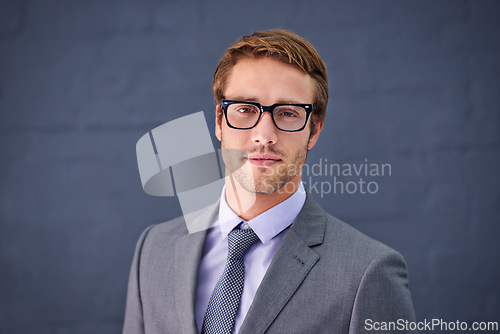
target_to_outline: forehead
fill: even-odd
[[[266,105],[281,102],[314,103],[314,81],[308,74],[293,66],[269,57],[262,57],[260,58],[245,58],[239,59],[232,69],[228,76],[224,94],[225,99],[251,99]]]

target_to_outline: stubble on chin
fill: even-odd
[[[242,188],[251,193],[268,194],[273,193],[280,190],[288,184],[292,179],[301,174],[301,169],[307,157],[307,147],[297,153],[290,162],[280,162],[278,166],[270,167],[256,167],[251,165],[247,158],[248,154],[242,150],[222,149],[222,155],[226,168],[226,174],[229,173],[233,176]],[[248,153],[271,153],[279,155],[282,159],[286,157],[283,153],[275,150],[253,150]]]

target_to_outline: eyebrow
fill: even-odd
[[[257,98],[253,97],[236,96],[236,97],[230,99],[226,97],[225,99],[229,100],[242,101],[255,102],[260,103]],[[296,100],[280,100],[274,103],[295,103],[300,104],[305,102],[300,102]]]
[[[254,97],[247,97],[241,96],[237,96],[235,97],[230,99],[226,97],[226,99],[231,100],[243,101],[254,102],[258,102],[258,99]]]

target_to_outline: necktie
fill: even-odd
[[[234,324],[237,311],[240,303],[244,282],[244,263],[243,258],[252,245],[256,243],[259,239],[252,229],[241,229],[235,228],[228,234],[228,255],[226,264],[223,273],[216,286],[210,299],[204,319],[202,329],[202,334],[218,334],[231,333]]]

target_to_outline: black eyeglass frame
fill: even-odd
[[[272,105],[268,106],[264,106],[257,102],[249,101],[232,100],[228,100],[222,99],[220,106],[224,113],[226,123],[230,128],[242,130],[248,130],[253,128],[257,125],[261,118],[264,112],[269,112],[272,120],[276,128],[281,131],[288,132],[297,132],[303,130],[307,124],[308,119],[310,114],[313,112],[314,106],[313,104],[289,103],[276,103]],[[279,127],[276,123],[273,112],[275,108],[282,106],[294,106],[303,108],[306,112],[306,116],[304,124],[301,128],[294,130],[286,130]],[[227,110],[229,106],[237,103],[243,103],[253,105],[259,108],[260,112],[259,116],[253,126],[244,128],[238,127],[231,125],[228,119],[227,114]]]

